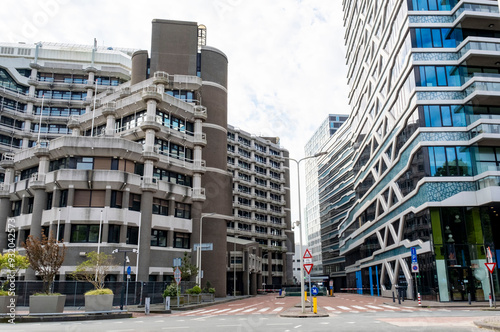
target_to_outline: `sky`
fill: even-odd
[[[35,43],[39,41],[92,45],[95,37],[99,45],[150,50],[151,36],[151,20],[156,19],[166,19],[196,22],[207,26],[207,45],[217,48],[227,55],[229,62],[228,123],[254,135],[280,137],[282,147],[290,150],[290,157],[297,159],[304,157],[304,146],[329,113],[348,114],[350,109],[347,100],[348,91],[346,74],[342,0],[142,0],[87,0],[83,1],[67,0],[2,0],[2,9],[0,13],[0,40],[4,42],[16,42]],[[292,218],[297,219],[296,198],[292,193]],[[296,184],[296,174],[292,168],[291,181],[293,193]]]

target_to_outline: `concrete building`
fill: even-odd
[[[340,255],[344,256],[347,285],[367,294],[391,296],[397,285],[405,287],[410,298],[415,298],[416,286],[424,298],[443,301],[465,301],[470,293],[473,301],[486,301],[492,289],[484,263],[497,257],[500,244],[499,214],[500,196],[498,155],[500,144],[499,126],[500,76],[499,66],[500,18],[497,1],[428,1],[393,1],[344,1],[348,72],[348,82],[351,87],[350,100],[352,112],[346,124],[352,131],[350,146],[354,155],[352,167],[354,195],[344,197],[353,201],[338,229]],[[342,178],[326,177],[320,180],[320,189],[342,186]],[[332,144],[332,154],[320,160],[320,168],[335,167],[334,150],[338,145]],[[411,260],[410,248],[416,248],[418,262],[417,275]],[[496,269],[493,274],[494,290],[498,295],[498,273]],[[330,201],[320,207],[326,214]]]
[[[233,175],[233,211],[234,221],[227,221],[227,232],[229,236],[258,243],[262,250],[262,265],[261,278],[257,278],[259,286],[264,285],[281,285],[293,283],[292,262],[294,236],[291,228],[289,170],[288,151],[279,146],[279,138],[259,137],[228,125],[227,159],[228,169]],[[228,272],[228,284],[233,278],[233,274]]]
[[[133,279],[144,281],[172,280],[173,259],[191,252],[195,244],[200,242],[200,220],[203,215],[202,243],[209,244],[212,251],[202,251],[203,286],[208,281],[215,287],[217,296],[225,296],[228,289],[226,272],[229,267],[227,247],[227,221],[233,220],[233,176],[227,167],[227,57],[219,50],[206,45],[206,27],[193,22],[153,20],[151,51],[42,43],[36,45],[18,44],[0,44],[0,229],[6,230],[7,220],[12,220],[18,231],[18,247],[30,235],[38,236],[51,230],[63,240],[68,248],[65,262],[58,277],[62,281],[83,260],[85,253],[99,248],[104,252],[138,249],[139,254],[129,253]],[[3,230],[0,234],[0,243],[6,244],[6,236]],[[120,280],[121,268],[113,272],[116,279]],[[27,270],[26,279],[34,278],[33,271]],[[279,168],[286,169],[282,159]]]
[[[313,268],[311,272],[311,276],[319,277],[320,276],[325,276],[322,264],[321,232],[318,189],[318,167],[316,158],[312,158],[305,161],[306,200],[306,205],[304,213],[305,218],[305,235],[306,241],[305,245],[309,250],[313,257]],[[348,115],[330,114],[315,132],[308,142],[305,147],[305,156],[311,156],[322,151],[325,143],[342,125],[347,119]]]

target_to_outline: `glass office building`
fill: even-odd
[[[339,252],[345,259],[347,287],[355,288],[361,293],[391,297],[397,286],[405,286],[409,299],[416,296],[416,286],[424,299],[447,301],[467,300],[469,293],[473,301],[487,301],[493,287],[498,295],[498,270],[493,271],[491,284],[485,263],[489,259],[496,261],[500,240],[500,17],[498,1],[440,1],[434,0],[382,1],[369,0],[365,1],[344,1],[348,73],[352,113],[347,123],[353,132],[351,148],[354,152],[353,165],[353,202],[338,228]],[[410,254],[411,247],[417,249],[419,273],[413,273]],[[334,152],[320,160],[324,168],[335,163]],[[329,222],[327,214],[329,202],[321,205],[322,225]],[[320,191],[325,188],[329,174],[320,174]]]

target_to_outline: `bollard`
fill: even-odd
[[[304,300],[305,301],[307,302],[307,291],[303,292],[305,293]]]
[[[468,304],[471,305],[471,295],[472,294],[468,293]]]
[[[395,296],[394,291],[392,291],[392,295],[393,303],[395,303]]]
[[[490,291],[489,296],[489,305],[491,309],[492,306],[492,294]]]
[[[165,310],[170,310],[170,296],[166,296],[168,297],[165,297]]]
[[[421,297],[419,292],[418,295],[418,305],[421,306]]]
[[[399,291],[398,292],[398,304],[401,304],[401,295]]]
[[[314,314],[317,314],[317,298],[315,295],[313,298],[313,310]]]
[[[148,315],[149,315],[150,311],[150,297],[146,297],[145,300],[145,314]]]

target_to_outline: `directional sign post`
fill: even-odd
[[[179,308],[179,285],[181,281],[181,272],[179,268],[180,267],[176,267],[174,273],[174,278],[177,284],[177,305]]]
[[[419,299],[419,305],[421,305],[420,299],[420,295],[418,291],[418,287],[417,274],[419,273],[419,269],[418,260],[416,249],[415,247],[411,247],[411,269],[414,274],[415,290],[416,294],[414,294],[414,300],[417,296]]]
[[[490,285],[490,290],[489,299],[490,307],[492,307],[492,299],[493,301],[494,306],[496,309],[496,301],[494,289],[493,278],[493,272],[496,265],[497,264],[493,262],[493,258],[490,247],[488,247],[487,250],[487,261],[485,265],[490,273],[489,275]]]

